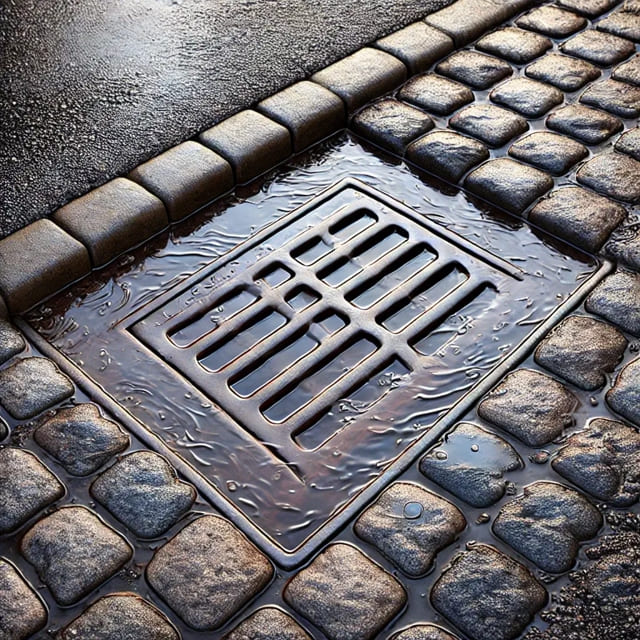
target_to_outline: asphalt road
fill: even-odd
[[[117,0],[107,2],[96,0],[0,0],[0,237],[38,218],[46,216],[64,203],[239,110],[334,61],[374,39],[448,4],[448,0]]]

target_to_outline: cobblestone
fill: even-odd
[[[621,37],[640,42],[640,5],[637,0],[626,0],[622,5],[602,20],[597,23],[597,28]]]
[[[547,594],[544,588],[524,566],[489,545],[476,544],[469,550],[457,555],[435,584],[431,593],[431,600],[435,608],[473,640],[512,640],[520,634],[533,617],[546,604]]]
[[[473,101],[475,95],[469,88],[455,81],[433,74],[423,74],[415,77],[408,81],[399,92],[398,97],[403,100],[437,115],[448,115],[457,109]]]
[[[579,387],[586,390],[594,390],[603,386],[607,379],[605,374],[611,372],[620,361],[627,346],[627,340],[619,331],[610,325],[586,316],[571,316],[566,318],[549,333],[538,346],[535,352],[535,360],[542,366]]]
[[[416,625],[408,628],[397,634],[392,636],[391,640],[458,640],[456,637],[440,627],[428,624],[430,625]]]
[[[607,196],[629,203],[635,203],[640,202],[640,182],[637,178],[640,174],[640,162],[623,154],[613,153],[597,155],[581,167],[577,173],[577,180],[583,184]]]
[[[554,175],[561,175],[565,173],[574,165],[588,155],[587,147],[578,142],[557,134],[543,131],[537,131],[514,142],[509,149],[509,155],[519,160],[524,161]]]
[[[631,421],[640,427],[640,359],[633,360],[624,367],[618,376],[613,387],[607,393],[606,399],[609,405],[615,412]]]
[[[552,113],[547,117],[546,124],[551,129],[565,134],[592,145],[602,143],[614,134],[623,129],[623,123],[616,117],[598,110],[583,106],[574,104],[562,108]]]
[[[36,569],[40,578],[49,588],[57,602],[64,607],[75,603],[116,573],[131,557],[132,549],[123,537],[107,526],[94,514],[83,507],[71,506],[62,508],[36,523],[23,537],[20,547],[22,554]]]
[[[12,564],[0,558],[0,620],[0,637],[4,640],[25,640],[44,627],[47,621],[47,611],[43,603],[31,587]]]
[[[430,479],[474,507],[488,507],[504,496],[506,489],[504,474],[522,468],[523,462],[513,447],[500,437],[470,423],[461,423],[445,437],[444,441],[430,449],[420,463],[420,471]]]
[[[538,447],[548,443],[562,435],[564,429],[573,423],[572,415],[578,404],[577,398],[559,382],[544,374],[528,369],[519,369],[507,375],[503,381],[480,402],[477,413],[484,419],[510,433],[529,446]]]
[[[640,54],[639,54],[615,68],[612,73],[612,77],[618,80],[630,83],[636,85],[640,85]]]
[[[585,304],[586,310],[600,316],[635,336],[640,336],[640,275],[623,270],[617,270],[614,274],[610,275],[597,286],[587,299]]]
[[[588,88],[581,96],[580,101],[586,104],[603,109],[623,118],[637,118],[640,114],[640,87],[635,87],[629,84],[614,80],[609,79],[595,84]]]
[[[467,107],[453,116],[450,121],[450,126],[455,129],[479,139],[491,147],[500,147],[516,136],[528,129],[528,125],[525,119],[507,110],[492,105],[476,104]]]
[[[129,438],[117,424],[102,417],[97,406],[90,404],[81,404],[73,407],[62,409],[53,417],[44,422],[34,433],[35,441],[62,465],[70,474],[84,476],[94,473],[112,457],[126,449],[129,444]]]
[[[150,584],[173,610],[190,626],[199,631],[219,628],[245,604],[259,593],[269,582],[273,574],[273,568],[267,559],[232,525],[224,519],[214,516],[203,516],[188,525],[164,546],[157,551],[147,568],[147,577]]]
[[[599,418],[590,421],[583,430],[574,433],[556,453],[551,464],[555,471],[597,499],[605,501],[617,507],[625,507],[637,502],[640,492],[640,435],[637,430],[620,422]]]
[[[640,127],[635,127],[635,128],[627,131],[623,134],[620,137],[616,142],[615,149],[620,152],[630,156],[636,160],[640,161]]]
[[[497,58],[473,51],[462,50],[452,54],[436,67],[437,72],[477,89],[486,89],[513,73],[512,69],[508,63]]]
[[[516,64],[524,64],[540,56],[553,46],[550,39],[544,36],[513,27],[506,27],[483,36],[476,44],[476,48],[480,50],[506,59]]]
[[[571,92],[579,89],[588,83],[596,79],[601,75],[601,71],[596,67],[588,62],[563,55],[553,53],[545,56],[527,67],[525,71],[526,75],[537,80],[545,82],[565,91]]]
[[[130,593],[115,593],[101,598],[60,632],[57,640],[180,640],[180,636],[175,628],[161,612],[148,602],[136,594]]]
[[[406,603],[406,593],[400,583],[357,549],[347,544],[333,544],[325,549],[311,564],[293,577],[285,587],[284,596],[289,605],[319,628],[331,640],[340,640],[344,638],[351,640],[369,640],[375,637],[390,620],[396,616]]]
[[[56,501],[64,495],[65,489],[53,473],[39,461],[37,457],[31,453],[18,449],[9,447],[0,450],[0,503],[2,507],[0,514],[0,533],[6,533],[15,530],[42,509]]]
[[[19,360],[6,369],[0,371],[0,403],[12,416],[21,420],[30,418],[38,414],[73,395],[75,389],[69,378],[60,372],[55,364],[49,359],[37,357],[30,357]]]
[[[570,35],[583,28],[587,25],[587,20],[583,17],[555,6],[551,5],[537,7],[517,20],[516,24],[521,27],[542,33],[555,38],[561,38]]]
[[[553,107],[563,102],[564,94],[557,89],[536,81],[525,78],[514,78],[497,87],[491,92],[490,97],[493,102],[506,106],[529,118],[537,118],[543,115]]]
[[[353,127],[356,132],[374,143],[399,155],[403,155],[405,149],[410,142],[432,129],[434,124],[430,117],[420,110],[393,99],[385,99],[379,101],[359,112],[353,119]]]
[[[560,50],[570,55],[576,56],[603,67],[609,67],[629,57],[635,50],[633,43],[628,40],[603,32],[592,30],[586,30],[574,36],[560,46]]]
[[[579,543],[594,537],[602,525],[602,517],[599,511],[580,493],[563,485],[552,482],[537,482],[524,488],[524,494],[503,506],[493,524],[494,533],[521,554],[529,559],[544,571],[555,573],[567,572],[573,566],[579,549]]]
[[[0,364],[3,364],[16,355],[25,349],[25,343],[21,334],[7,321],[0,318]]]
[[[453,504],[413,483],[397,482],[384,491],[373,505],[366,509],[353,526],[358,536],[375,547],[406,574],[415,577],[427,573],[431,568],[438,551],[453,543],[457,536],[466,526],[466,521],[463,515]]]
[[[242,622],[232,631],[228,635],[224,636],[224,640],[312,640],[308,633],[294,620],[281,610],[274,607],[266,607],[257,611]]]
[[[91,486],[91,494],[132,531],[140,538],[155,538],[166,532],[192,506],[197,494],[192,486],[178,479],[175,471],[163,457],[151,452],[139,451],[123,457],[95,480]]]
[[[616,227],[625,219],[626,213],[624,207],[605,198],[580,187],[565,187],[554,190],[545,198],[535,205],[529,214],[529,220],[547,231],[589,251],[595,252],[599,250]]]
[[[578,12],[593,18],[599,16],[615,6],[618,0],[558,0],[556,4]]]
[[[473,193],[513,213],[520,214],[537,199],[543,195],[553,187],[553,179],[546,173],[508,158],[497,158],[488,162],[471,172],[465,180],[465,186]]]

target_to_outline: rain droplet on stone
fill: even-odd
[[[232,492],[236,491],[238,488],[238,486],[236,482],[232,481],[227,481],[226,483],[228,491]]]
[[[405,518],[410,519],[415,519],[419,518],[422,514],[424,510],[423,505],[417,502],[409,502],[404,505],[403,514]]]
[[[478,524],[485,524],[489,522],[490,520],[490,515],[487,513],[482,513],[477,517],[476,522]]]
[[[471,451],[476,452],[480,451],[479,450],[479,445],[475,444],[471,445]]]
[[[435,452],[435,457],[440,460],[445,460],[448,458],[448,454],[444,451],[443,450],[439,450]]]

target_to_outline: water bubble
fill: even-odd
[[[596,405],[597,407],[599,403],[597,398],[594,396],[590,396],[589,400],[591,405],[595,407]]]
[[[550,451],[543,450],[529,456],[530,461],[536,464],[544,464],[548,461],[550,456]]]
[[[417,502],[409,502],[404,505],[403,512],[404,517],[408,519],[416,519],[420,517],[423,513],[424,509],[423,505]]]
[[[475,444],[471,445],[471,451],[474,452],[478,452],[479,450],[479,445]]]
[[[238,488],[238,486],[236,482],[232,481],[227,481],[226,483],[227,489],[231,492],[233,492],[237,490]]]
[[[478,524],[485,524],[489,522],[491,518],[489,514],[485,512],[486,513],[482,513],[477,517],[476,522]]]
[[[445,460],[448,458],[448,454],[444,451],[443,450],[439,450],[435,452],[435,457],[440,460]]]

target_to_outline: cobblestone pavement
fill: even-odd
[[[230,119],[67,206],[53,217],[0,242],[0,267],[13,259],[15,270],[0,269],[0,286],[13,317],[0,324],[0,638],[162,639],[493,640],[637,640],[640,636],[640,377],[640,262],[639,237],[640,4],[635,0],[562,0],[546,4],[462,0],[442,10]],[[281,438],[293,414],[285,401],[294,391],[311,397],[325,375],[326,353],[303,382],[290,378],[275,402],[265,396],[258,404],[270,424],[247,421],[234,449],[221,421],[224,391],[202,383],[248,350],[249,306],[265,296],[263,358],[225,381],[236,397],[260,395],[264,364],[286,374],[295,364],[268,339],[287,304],[292,335],[330,340],[347,326],[349,305],[360,309],[348,347],[367,348],[380,334],[366,325],[367,296],[398,296],[392,313],[374,313],[374,322],[396,335],[403,331],[401,310],[414,309],[413,323],[439,304],[452,278],[459,299],[398,356],[384,352],[375,368],[377,393],[349,384],[337,403],[349,418],[333,436],[311,435],[314,413]],[[448,357],[464,343],[470,352],[458,354],[464,393],[437,409],[432,421],[404,410],[416,400],[434,403],[438,391],[435,361]],[[531,288],[503,304],[483,298],[461,254],[442,267],[452,233],[485,273],[481,290],[499,293],[509,277]],[[379,232],[375,216],[391,218],[404,208],[432,222],[431,258],[412,247],[401,260],[392,253],[415,232],[411,215]],[[304,477],[328,441],[333,454],[319,465],[338,472],[349,496],[319,516],[331,488]],[[290,554],[276,552],[280,531],[268,529],[269,495],[276,512],[318,541],[309,547],[303,534]],[[355,178],[404,203],[372,205],[361,193],[355,205],[343,199],[357,189]],[[347,449],[368,446],[364,433],[348,437],[359,424],[382,438],[366,450],[378,472]],[[251,183],[126,255],[162,229],[243,183]],[[410,387],[409,349],[425,358],[422,386]],[[308,319],[304,313],[323,296],[335,312]],[[214,347],[201,345],[202,335],[225,329],[233,326]],[[161,355],[181,381],[147,365]],[[193,363],[176,354],[196,346],[197,373],[185,373]],[[501,342],[506,325],[519,325],[516,344]],[[302,281],[302,265],[315,265],[318,282]],[[419,273],[432,274],[421,290],[408,282]],[[423,344],[440,332],[448,338],[431,351]],[[71,288],[29,310],[50,293],[79,279]],[[288,445],[308,456],[287,463]],[[281,221],[304,221],[296,237]],[[311,492],[311,503],[297,502],[301,484]],[[223,361],[215,361],[216,350],[239,348]],[[324,208],[344,217],[307,218]],[[153,338],[165,325],[171,346]],[[212,290],[219,298],[214,311],[205,306]],[[358,233],[370,235],[356,248],[349,244]],[[300,278],[280,300],[278,288]],[[498,343],[499,356],[488,357],[490,343]],[[346,120],[349,131],[329,138]],[[343,298],[342,284],[358,281]],[[234,260],[210,270],[226,254]],[[353,369],[345,354],[338,366]],[[522,302],[523,316],[510,314]]]

